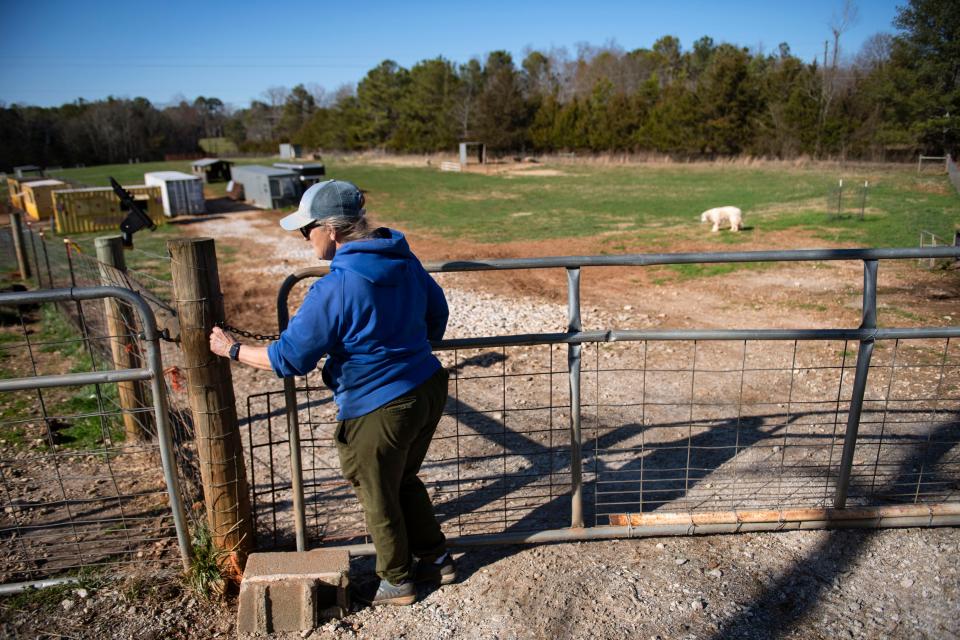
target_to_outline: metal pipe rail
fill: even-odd
[[[0,380],[0,392],[64,386],[108,383],[132,380],[150,380],[162,467],[178,541],[178,545],[184,569],[189,569],[192,554],[184,509],[175,464],[173,440],[165,391],[159,336],[153,312],[141,295],[128,289],[112,287],[75,287],[26,292],[0,293],[0,306],[17,306],[50,303],[77,302],[108,298],[116,298],[130,305],[139,316],[142,329],[142,338],[147,345],[146,354],[147,366],[143,368],[80,373]]]
[[[960,525],[960,504],[926,506],[920,505],[850,509],[806,509],[715,512],[700,514],[626,514],[614,519],[618,524],[578,529],[574,528],[548,530],[532,533],[512,533],[466,536],[448,538],[447,543],[450,548],[466,548],[494,544],[529,544],[567,542],[581,540],[619,539],[687,535],[727,534],[731,533],[817,529],[956,526]],[[364,556],[375,555],[373,544],[361,543],[342,547],[352,556]]]
[[[876,306],[878,261],[894,259],[950,258],[960,259],[960,247],[827,249],[712,253],[636,254],[613,256],[580,256],[433,262],[425,263],[423,268],[432,273],[553,268],[566,268],[568,277],[568,332],[562,333],[530,334],[445,340],[431,343],[435,350],[536,345],[562,343],[568,345],[568,370],[570,378],[571,529],[527,535],[476,536],[500,542],[518,542],[630,536],[629,527],[584,527],[582,499],[580,375],[581,344],[588,343],[658,340],[854,340],[860,343],[834,502],[835,509],[845,509],[866,381],[874,342],[880,340],[960,337],[960,326],[940,328],[878,328]],[[670,330],[650,331],[630,330],[582,331],[580,308],[580,269],[585,267],[768,262],[839,261],[860,260],[864,265],[862,320],[859,328],[843,329]],[[307,542],[295,383],[292,377],[284,379],[297,549],[305,551]],[[286,278],[278,291],[277,306],[279,330],[285,330],[289,322],[288,296],[294,286],[304,279],[329,274],[329,265],[320,265],[295,272]],[[950,524],[960,524],[960,515],[949,515]],[[726,525],[709,525],[719,532]]]

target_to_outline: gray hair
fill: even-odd
[[[353,241],[369,239],[374,236],[375,229],[372,230],[364,210],[362,215],[358,217],[334,215],[323,219],[322,224],[336,232],[340,240],[341,244]]]

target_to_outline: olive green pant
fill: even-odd
[[[424,485],[417,475],[442,414],[447,396],[448,373],[442,367],[434,375],[411,392],[395,399],[364,416],[340,421],[336,433],[336,441],[343,475],[352,484],[364,511],[367,527],[377,553],[376,570],[378,575],[394,585],[411,578],[411,554],[421,558],[436,558],[445,551],[445,538],[435,518],[431,501]]]

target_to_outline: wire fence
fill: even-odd
[[[615,515],[665,510],[674,513],[831,507],[836,492],[858,350],[857,342],[643,341],[615,344],[583,344],[582,388],[584,515],[590,526],[610,525]],[[460,536],[555,529],[569,525],[571,480],[570,403],[565,345],[484,349],[438,353],[451,374],[450,400],[421,473],[447,535]],[[851,507],[960,501],[960,340],[947,338],[935,340],[894,340],[875,349],[848,494]],[[336,426],[332,399],[317,376],[308,377],[297,393],[308,539],[319,545],[364,539],[363,512],[340,473],[333,437]],[[259,548],[293,547],[294,519],[283,392],[250,395],[247,419],[253,509]]]
[[[447,535],[464,538],[613,525],[637,515],[722,513],[831,506],[865,506],[960,503],[960,328],[876,329],[876,260],[956,256],[960,249],[935,249],[723,254],[556,259],[549,266],[566,268],[571,282],[568,332],[466,339],[435,344],[436,353],[451,374],[449,400],[422,472]],[[173,561],[176,549],[150,410],[156,398],[118,382],[0,394],[0,540],[0,582],[34,579],[94,565]],[[579,267],[785,259],[861,259],[865,265],[863,327],[845,330],[643,332],[626,330],[582,331],[579,318]],[[366,540],[361,508],[340,473],[334,438],[335,403],[316,372],[294,382],[291,424],[285,389],[246,397],[247,471],[259,549],[293,547],[300,517],[312,545]],[[130,314],[99,301],[67,301],[54,314],[50,308],[6,311],[0,350],[3,377],[26,377],[75,369],[108,371],[124,356],[132,367],[143,366],[142,328]],[[149,272],[113,268],[61,239],[49,239],[30,227],[25,235],[34,281],[44,289],[112,284],[139,292],[168,333],[178,333],[176,305],[161,255],[148,256],[162,266]],[[161,343],[183,500],[190,505],[201,495],[192,417],[181,385],[182,353],[171,343]],[[435,269],[542,268],[542,260],[495,263],[448,263]],[[12,270],[9,229],[0,233],[4,269]],[[302,465],[291,469],[291,434]]]
[[[958,194],[960,194],[960,171],[951,155],[946,156],[946,162],[949,180],[955,188]]]
[[[448,404],[421,472],[447,536],[463,538],[539,532],[570,527],[575,502],[582,501],[583,524],[590,528],[622,524],[635,515],[697,515],[834,508],[841,492],[843,508],[960,503],[960,328],[885,330],[865,319],[865,329],[839,330],[641,332],[616,330],[461,340],[435,345],[435,351],[451,375]],[[341,475],[333,435],[337,425],[333,400],[316,373],[297,379],[295,397],[302,472],[305,535],[308,544],[359,543],[366,539],[362,510]],[[258,547],[287,548],[296,544],[296,502],[284,392],[272,391],[247,397],[248,464]],[[875,285],[865,286],[865,313],[875,301]]]
[[[846,186],[841,178],[836,186],[831,187],[827,194],[825,203],[828,216],[832,219],[846,218],[855,216],[860,220],[864,219],[867,207],[870,187],[869,180],[864,180],[863,184],[847,182]]]
[[[0,394],[0,541],[0,583],[33,580],[101,565],[171,566],[181,558],[163,471],[154,406],[158,402],[149,385],[130,380],[11,391]],[[146,369],[147,347],[141,318],[129,304],[117,300],[67,300],[33,307],[4,307],[0,327],[0,366],[6,379],[83,372],[105,372],[118,369],[117,362],[127,362],[126,369]],[[24,237],[34,281],[40,289],[116,286],[140,293],[162,325],[172,324],[171,283],[146,273],[120,270],[102,263],[70,241],[46,236],[33,227],[26,227]],[[161,343],[178,475],[184,503],[193,504],[201,490],[191,418],[176,365],[181,357],[174,345]],[[0,250],[5,271],[15,269],[10,228],[0,229]]]

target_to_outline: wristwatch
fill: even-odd
[[[239,351],[241,346],[241,342],[236,342],[231,345],[229,352],[229,358],[234,361],[238,361],[239,357]]]

